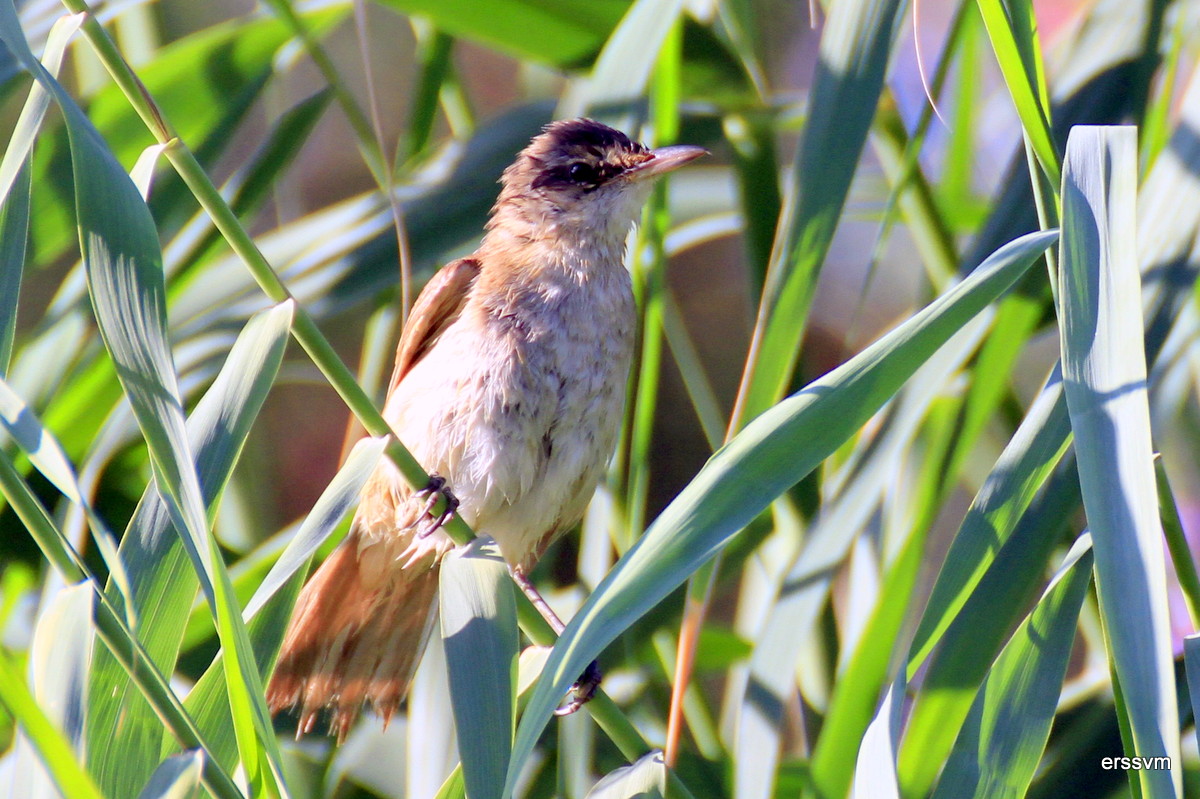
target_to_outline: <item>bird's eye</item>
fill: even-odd
[[[595,167],[583,162],[577,162],[570,165],[568,172],[568,176],[571,181],[577,184],[589,184],[597,182],[597,173]]]

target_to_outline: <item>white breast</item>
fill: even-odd
[[[384,413],[401,439],[427,470],[444,476],[460,502],[459,512],[476,531],[495,537],[509,562],[526,561],[545,538],[565,531],[579,519],[612,453],[618,435],[634,337],[634,307],[628,276],[623,267],[599,269],[592,263],[584,281],[577,280],[578,271],[549,270],[524,285],[515,286],[492,308],[473,302],[423,359],[415,365],[390,397]]]

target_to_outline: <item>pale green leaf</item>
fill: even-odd
[[[902,714],[907,683],[904,669],[901,669],[886,694],[864,736],[857,756],[851,796],[855,799],[899,799],[900,792],[896,771],[896,761],[902,727]]]
[[[164,155],[168,145],[164,144],[156,144],[148,147],[140,154],[134,166],[130,171],[130,177],[144,200],[149,201],[154,176],[154,172],[160,158]]]
[[[1033,601],[1044,578],[1046,565],[1061,532],[1080,501],[1073,460],[1066,460],[1046,479],[1040,492],[1022,511],[993,533],[999,549],[988,548],[977,555],[988,564],[946,630],[938,636],[939,644],[925,665],[921,684],[911,705],[900,763],[901,780],[908,791],[927,794],[953,745],[959,728],[968,713],[976,691],[1016,622],[1021,609]],[[971,563],[960,569],[948,556],[943,573],[965,573],[971,571]],[[973,525],[969,533],[972,537],[984,534],[984,528]],[[1008,503],[1020,504],[1020,495],[1013,495]],[[1058,394],[1065,428],[1065,405]],[[1060,431],[1059,438],[1066,441],[1066,431]]]
[[[585,799],[662,799],[666,794],[667,771],[662,752],[656,750],[647,754],[631,765],[619,768],[602,778],[586,795]]]
[[[1022,627],[1014,634],[992,666],[975,699],[964,726],[935,791],[933,799],[1018,799],[1025,796],[1046,745],[1072,648],[1080,609],[1091,578],[1092,557],[1090,536],[1085,534],[1077,541]]]
[[[31,190],[31,157],[33,145],[50,102],[50,95],[39,82],[34,82],[11,135],[8,146],[0,162],[0,376],[7,375],[14,341],[19,295],[29,233]],[[82,14],[60,18],[51,28],[42,62],[48,73],[57,77],[66,45],[83,20]]]
[[[51,95],[39,81],[31,86],[29,95],[18,119],[0,165],[0,200],[6,198],[17,177],[18,172],[28,163],[30,153],[50,103]],[[77,14],[64,17],[56,21],[47,40],[42,64],[47,74],[57,77],[67,44],[84,19],[84,15]],[[23,48],[29,59],[24,65],[27,70],[33,58],[27,47]],[[19,27],[17,31],[5,30],[6,36],[19,35]]]
[[[0,203],[0,377],[6,376],[9,370],[15,337],[20,294],[29,230],[31,181],[28,165],[18,171],[13,187]]]
[[[817,74],[810,94],[807,118],[794,166],[792,194],[786,198],[777,227],[754,335],[759,347],[743,379],[743,405],[736,425],[740,427],[779,400],[790,385],[822,263],[832,240],[878,103],[895,32],[902,17],[898,0],[849,0],[832,4],[821,37]]]
[[[1200,718],[1200,633],[1194,633],[1185,637],[1184,642],[1184,656],[1187,681],[1191,706],[1194,719]],[[1195,725],[1193,729],[1197,739],[1197,743],[1200,744],[1200,725]]]
[[[94,585],[86,582],[60,590],[47,604],[37,622],[30,654],[29,669],[33,684],[32,696],[22,696],[27,689],[18,674],[0,674],[0,684],[12,680],[13,684],[0,689],[0,700],[22,725],[22,738],[18,741],[12,795],[31,798],[66,796],[100,796],[83,769],[84,731],[88,709],[85,695],[94,636],[92,621]],[[0,672],[11,668],[0,654]],[[27,701],[36,701],[37,708],[26,707]]]
[[[363,486],[372,473],[388,440],[384,438],[366,438],[357,443],[338,472],[326,487],[296,533],[248,603],[243,615],[254,644],[257,668],[264,677],[277,654],[297,595],[307,573],[307,565],[318,547],[329,537],[358,497]],[[219,656],[196,684],[185,703],[206,735],[213,756],[221,761],[230,758],[235,750],[227,702],[223,701],[225,674]]]
[[[450,687],[450,677],[446,653],[441,637],[431,635],[409,691],[407,722],[410,729],[420,730],[420,734],[406,736],[405,745],[406,768],[403,777],[404,794],[408,796],[423,796],[432,794],[461,763],[459,758],[456,718]]]
[[[1051,131],[1049,97],[1032,5],[1026,0],[979,0],[978,4],[1002,74],[1012,97],[1025,134],[1028,138],[1044,171],[1054,184],[1060,179],[1060,162]]]
[[[6,382],[0,379],[0,424],[25,452],[37,469],[85,515],[92,530],[94,539],[123,602],[127,621],[131,627],[136,627],[136,610],[130,600],[132,593],[128,574],[118,552],[116,540],[101,517],[94,509],[79,481],[73,468],[57,440]]]
[[[467,0],[384,0],[384,4],[403,12],[428,18],[440,29],[459,37],[473,39],[521,58],[530,58],[562,66],[583,60],[599,49],[630,4],[625,0],[493,0],[484,4]]]
[[[910,678],[925,659],[980,580],[1047,476],[1062,457],[1070,437],[1060,376],[1056,373],[1039,395],[986,479],[962,523],[947,555],[911,647],[908,669]]]
[[[443,784],[433,799],[466,799],[465,785],[462,772],[461,766],[455,768],[451,774]]]
[[[204,758],[203,752],[196,750],[168,757],[155,771],[145,787],[138,796],[138,799],[192,799],[197,793],[203,768]]]
[[[205,501],[211,507],[219,497],[282,360],[293,311],[292,303],[285,303],[255,316],[240,334],[216,380],[197,405],[188,422],[188,433],[196,450]],[[161,498],[152,485],[144,495],[123,538],[120,553],[128,568],[142,643],[158,667],[166,673],[173,671],[182,634],[197,589],[197,580]],[[107,652],[97,651],[91,702],[94,712],[89,724],[89,766],[109,793],[128,795],[140,790],[162,758],[163,728],[122,669]]]
[[[1147,400],[1140,276],[1136,261],[1135,206],[1137,189],[1136,130],[1128,127],[1076,127],[1069,137],[1063,179],[1063,226],[1060,324],[1064,385],[1073,430],[1084,505],[1094,540],[1097,586],[1114,672],[1120,683],[1132,734],[1133,756],[1170,756],[1175,769],[1138,772],[1143,793],[1148,799],[1179,794],[1179,742],[1161,524],[1158,511]]]
[[[272,731],[250,645],[217,545],[209,532],[194,458],[186,434],[183,408],[166,332],[165,293],[157,234],[147,206],[90,121],[57,82],[30,58],[23,64],[54,95],[66,119],[71,149],[79,236],[91,299],[102,338],[149,447],[157,487],[176,528],[181,531],[215,618],[227,653],[226,666],[237,678],[229,681],[229,692],[243,763],[254,786],[277,784],[280,771],[278,746]],[[28,47],[5,36],[9,49]],[[12,30],[7,24],[0,33]]]
[[[981,340],[990,320],[983,313],[967,325],[922,365],[909,383],[882,416],[877,434],[835,478],[826,477],[826,495],[797,559],[775,589],[779,592],[757,641],[750,667],[750,679],[738,719],[734,765],[735,785],[740,797],[770,797],[780,754],[784,709],[795,684],[793,670],[778,667],[783,663],[796,663],[827,602],[834,574],[894,480],[903,455],[911,446],[930,407]],[[835,769],[848,784],[851,760],[862,732],[861,726],[837,745],[833,734],[822,734],[813,757],[814,782],[835,793],[839,791],[824,783]],[[885,670],[889,648],[867,644],[864,649],[879,650]],[[857,691],[872,694],[868,701],[873,705],[875,691],[857,685]],[[844,644],[849,652],[858,642],[850,641]]]
[[[327,486],[284,551],[263,580],[243,611],[243,618],[248,622],[295,573],[304,569],[317,550],[357,500],[364,484],[372,473],[387,443],[387,439],[367,437],[357,442],[336,475]]]
[[[624,15],[616,29],[607,39],[590,75],[575,80],[559,104],[556,116],[562,118],[596,115],[620,127],[628,126],[619,120],[631,120],[633,107],[644,95],[654,66],[663,43],[681,11],[682,0],[635,0]]]
[[[450,680],[450,692],[458,733],[458,744],[467,791],[473,799],[494,799],[500,796],[510,754],[515,717],[518,640],[515,596],[506,565],[493,540],[479,537],[466,546],[455,550],[443,559],[439,579],[439,599],[442,634]]]
[[[568,625],[552,654],[520,724],[507,779],[508,792],[561,696],[587,664],[620,633],[658,603],[731,540],[778,495],[809,473],[891,398],[913,372],[971,318],[1007,289],[1058,236],[1052,232],[1032,234],[1003,247],[964,281],[845,364],[760,416],[730,443],[720,450],[618,563]]]

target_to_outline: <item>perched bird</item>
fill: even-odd
[[[439,560],[454,544],[429,516],[430,492],[445,492],[474,531],[494,537],[518,585],[537,596],[525,574],[548,544],[579,521],[615,448],[634,343],[636,318],[630,278],[623,264],[626,237],[656,178],[706,153],[701,147],[679,146],[650,150],[616,130],[591,120],[579,119],[549,124],[504,172],[482,243],[473,255],[448,264],[432,278],[417,299],[400,339],[384,414],[398,438],[434,478],[428,491],[414,492],[390,461],[381,463],[366,485],[348,537],[320,566],[299,597],[267,695],[272,713],[291,706],[300,708],[299,732],[309,732],[321,711],[331,710],[331,730],[343,739],[365,701],[387,720],[401,703],[433,624]],[[539,608],[561,632],[562,625],[543,602]]]

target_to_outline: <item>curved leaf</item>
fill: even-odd
[[[292,317],[293,304],[286,303],[259,314],[248,323],[231,350],[222,371],[196,407],[186,425],[195,448],[205,500],[211,507],[220,495],[281,362]],[[134,604],[139,617],[139,635],[148,653],[164,673],[173,671],[185,623],[196,593],[197,581],[162,499],[153,487],[146,490],[122,541],[120,554],[128,566]],[[120,665],[106,652],[98,650],[93,672],[90,767],[105,788],[115,795],[128,795],[140,789],[162,757],[163,731],[150,707],[142,699]]]
[[[552,653],[520,725],[507,778],[506,796],[562,694],[587,664],[613,639],[671,592],[717,552],[778,495],[804,477],[885,403],[915,370],[972,317],[1007,289],[1055,239],[1057,232],[1026,235],[998,251],[963,282],[850,361],[758,417],[729,444],[720,450],[617,564],[570,623]]]
[[[750,683],[741,704],[735,741],[734,775],[737,794],[744,797],[770,797],[780,753],[784,709],[795,687],[794,670],[779,665],[797,663],[827,601],[835,573],[894,479],[902,458],[933,403],[978,344],[990,321],[981,314],[924,363],[904,391],[896,398],[865,455],[845,477],[843,488],[833,499],[827,499],[813,521],[798,558],[777,586],[777,594],[757,643],[750,666]],[[862,726],[842,737],[841,715],[832,707],[813,753],[813,781],[831,795],[845,793],[845,783],[836,789],[829,784],[830,772],[836,770],[848,785],[852,758],[862,733]],[[854,694],[865,700],[863,726],[870,717],[877,692],[852,681]],[[890,644],[877,647],[870,640],[861,647],[878,653],[879,681],[885,680]]]
[[[735,423],[739,428],[783,396],[791,383],[817,278],[837,225],[878,103],[897,25],[902,17],[898,0],[855,0],[832,4],[821,39],[818,70],[811,90],[807,118],[794,166],[792,194],[783,205],[768,267],[755,332],[758,347],[744,377],[743,406]]]
[[[666,794],[667,771],[662,752],[656,750],[647,754],[631,765],[617,769],[604,777],[587,793],[585,799],[662,799]]]
[[[386,438],[368,438],[358,441],[334,478],[327,486],[295,535],[248,602],[242,614],[248,622],[295,573],[302,570],[357,499],[362,488],[373,471],[387,443]]]
[[[932,799],[993,799],[997,797],[1021,797],[1026,794],[1049,736],[1074,639],[1079,613],[1091,578],[1092,556],[1090,535],[1085,534],[1077,541],[1026,621],[1005,646],[979,690],[965,724],[936,788]]]
[[[204,756],[202,751],[196,750],[167,758],[155,771],[146,786],[138,796],[138,799],[191,799],[199,787],[203,768]]]
[[[896,771],[896,759],[902,727],[903,700],[907,687],[905,672],[902,668],[879,707],[862,740],[856,760],[852,795],[853,799],[900,799],[900,791]]]
[[[39,82],[33,82],[0,164],[0,376],[7,375],[14,339],[19,295],[29,233],[31,195],[32,149],[50,102],[50,95]],[[73,15],[58,19],[50,31],[42,61],[47,73],[57,76],[66,45],[82,21],[82,15]]]

